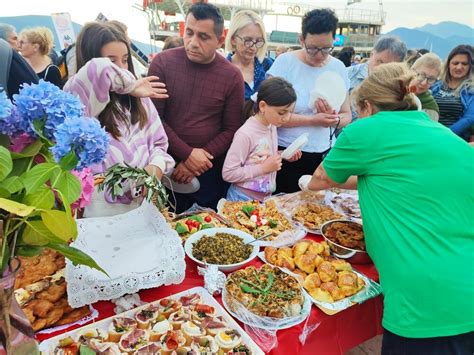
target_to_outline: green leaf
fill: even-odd
[[[68,219],[68,214],[65,212],[57,210],[48,210],[41,212],[41,217],[44,223],[49,230],[55,235],[65,241],[69,241],[70,239],[74,239],[77,235],[77,226],[75,221],[71,215]]]
[[[32,158],[22,158],[18,159],[14,159],[13,162],[13,167],[10,176],[20,176],[25,173]]]
[[[98,270],[109,276],[92,258],[80,250],[76,248],[70,246],[66,244],[59,244],[51,243],[46,246],[55,250],[56,250],[67,258],[75,265],[85,265]]]
[[[23,201],[27,205],[34,206],[38,209],[43,209],[50,210],[53,206],[55,201],[55,197],[53,191],[46,186],[40,186],[34,193],[26,195]]]
[[[12,159],[18,159],[28,157],[33,157],[37,155],[40,151],[44,144],[39,140],[35,140],[34,142],[27,146],[19,153],[11,152]]]
[[[32,206],[28,206],[24,204],[3,198],[0,198],[0,209],[3,209],[11,213],[12,213],[21,217],[25,217],[32,213],[35,209],[36,208]]]
[[[181,234],[185,234],[188,233],[188,228],[185,226],[180,222],[178,222],[175,227],[176,232],[181,235]]]
[[[41,138],[45,141],[50,143],[50,142],[44,135],[44,128],[46,121],[46,119],[44,118],[42,119],[38,119],[33,121],[33,126],[35,131],[38,135]]]
[[[34,221],[26,221],[27,225],[25,229],[22,234],[22,238],[24,242],[30,245],[43,246],[49,243],[63,243],[63,241],[55,236],[45,225],[42,220],[36,220]]]
[[[60,169],[59,166],[53,163],[43,163],[35,166],[30,170],[25,173],[23,177],[23,183],[28,194],[36,191],[38,188],[49,180],[54,172]]]
[[[255,207],[252,205],[244,205],[241,210],[249,217],[251,217],[251,213],[255,210]]]
[[[80,182],[78,178],[68,171],[62,171],[58,177],[53,184],[53,188],[60,191],[64,199],[63,203],[71,204],[79,199],[81,193],[82,187]]]
[[[2,198],[9,199],[11,195],[11,193],[6,189],[2,187],[0,187],[0,198]]]
[[[13,167],[13,164],[10,152],[6,147],[0,146],[0,181],[6,178],[10,173]]]
[[[74,151],[72,149],[68,154],[62,157],[59,163],[60,166],[65,170],[70,170],[74,169],[79,161]]]
[[[42,252],[43,248],[43,247],[34,246],[30,246],[24,245],[26,246],[17,246],[16,251],[16,255],[20,256],[31,257],[38,255]]]
[[[216,227],[214,225],[214,224],[203,224],[201,228],[202,229],[207,229]]]
[[[0,188],[3,188],[11,193],[13,193],[17,192],[23,188],[23,185],[20,178],[17,176],[11,176],[3,180],[0,184]]]
[[[7,135],[0,134],[0,146],[2,146],[8,149],[9,148],[11,144],[10,139]]]
[[[190,216],[189,219],[192,220],[196,221],[202,224],[203,222],[204,224],[204,220],[202,216],[198,215],[192,215],[194,216]]]

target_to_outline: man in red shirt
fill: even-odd
[[[167,100],[154,100],[169,139],[169,152],[178,163],[172,177],[176,182],[187,183],[197,176],[201,186],[197,192],[190,194],[176,194],[178,212],[186,210],[194,203],[207,207],[215,208],[218,200],[226,195],[227,185],[222,179],[222,165],[234,134],[241,124],[241,112],[244,101],[244,84],[241,72],[222,56],[215,51],[222,46],[225,38],[223,34],[224,21],[219,9],[211,4],[199,3],[191,6],[186,17],[184,40],[184,47],[167,50],[156,55],[151,64],[148,75],[157,75],[166,85],[169,96]]]

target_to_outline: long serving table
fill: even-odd
[[[350,349],[377,335],[382,333],[383,329],[381,325],[383,306],[382,296],[378,296],[361,304],[355,305],[334,315],[327,315],[313,305],[309,318],[304,322],[291,328],[278,331],[277,336],[278,344],[268,353],[273,355],[282,354],[306,354],[310,355],[319,354],[331,355],[336,354],[343,354]],[[149,302],[166,297],[193,287],[204,285],[203,277],[199,275],[195,263],[186,257],[187,266],[185,280],[180,284],[139,291],[141,301]],[[108,301],[101,301],[92,305],[100,312],[97,321],[114,315],[114,304]],[[373,280],[378,281],[378,274],[373,264],[366,265],[354,265],[355,268]],[[38,340],[41,341],[75,328],[71,327],[65,330],[49,334],[38,334]],[[256,259],[251,263],[256,266],[264,265],[262,261]],[[308,235],[307,238],[322,240],[319,236]],[[220,295],[216,300],[222,304]],[[259,345],[259,339],[254,339]]]

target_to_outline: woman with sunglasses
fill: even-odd
[[[441,75],[441,80],[434,84],[432,88],[432,92],[440,110],[440,115],[439,122],[448,127],[455,133],[468,141],[474,122],[474,91],[473,68],[473,50],[471,46],[467,45],[459,45],[452,50],[448,56]]]
[[[410,82],[410,87],[413,88],[422,110],[427,113],[430,118],[435,121],[439,121],[439,108],[429,89],[437,80],[441,71],[441,60],[435,53],[427,53],[420,56],[413,64],[411,68],[416,74],[415,78]]]
[[[346,67],[342,62],[331,55],[338,20],[334,12],[329,9],[315,9],[305,14],[302,23],[302,34],[300,38],[302,49],[280,55],[267,73],[272,76],[283,78],[292,84],[297,94],[297,99],[295,109],[289,121],[278,129],[278,141],[280,149],[284,149],[304,133],[309,133],[308,142],[302,149],[302,158],[295,162],[284,161],[281,171],[277,174],[277,192],[284,192],[288,193],[298,191],[298,180],[301,175],[311,174],[314,166],[318,166],[335,141],[335,131],[347,125],[351,120],[351,115],[348,95],[349,81]],[[319,76],[327,72],[332,72],[341,77],[346,93],[341,107],[331,107],[326,100],[318,99],[312,108],[309,104],[310,95]]]
[[[257,92],[261,82],[265,79],[266,73],[273,63],[272,59],[265,56],[267,50],[266,35],[265,28],[262,19],[254,11],[247,10],[240,11],[232,18],[226,38],[225,44],[226,50],[229,54],[226,58],[241,70],[245,84],[245,101],[249,100],[252,95]]]

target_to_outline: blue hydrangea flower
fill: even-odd
[[[74,151],[79,161],[76,169],[81,170],[86,167],[99,163],[103,161],[107,153],[109,141],[109,137],[105,130],[95,118],[73,117],[66,117],[63,123],[58,126],[54,134],[54,139],[56,143],[51,149],[54,157],[57,162],[71,151]]]
[[[83,114],[83,106],[79,99],[73,95],[63,91],[56,86],[41,79],[38,84],[25,84],[18,94],[13,96],[19,116],[28,123],[21,126],[27,127],[25,133],[31,136],[37,136],[34,130],[33,122],[36,120],[44,120],[44,124],[43,135],[49,139],[53,138],[54,132],[59,125],[64,122],[66,117],[81,117]]]
[[[11,115],[12,109],[12,104],[8,98],[4,90],[0,87],[0,119],[3,119]]]

